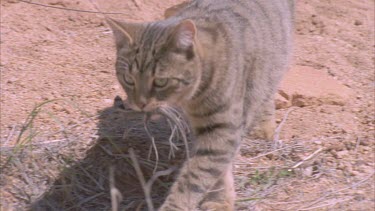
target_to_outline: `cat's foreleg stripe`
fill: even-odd
[[[198,149],[196,152],[195,156],[199,157],[206,156],[217,156],[226,155],[229,153],[225,150],[217,149]]]
[[[203,136],[203,135],[211,133],[215,131],[215,130],[224,129],[237,129],[238,127],[232,123],[226,122],[222,122],[224,123],[215,123],[200,127],[196,127],[195,130],[197,136]]]
[[[221,164],[230,163],[232,158],[226,157],[210,157],[208,158],[209,160],[210,161],[214,163],[218,163]]]
[[[205,167],[198,166],[198,170],[202,172],[207,173],[211,176],[213,177],[217,177],[221,176],[223,172],[220,170],[216,168],[212,167],[205,168]]]
[[[194,172],[190,172],[188,173],[183,175],[183,178],[188,179],[186,178],[190,177],[194,179],[199,180],[199,176],[195,173]]]
[[[225,111],[229,110],[230,106],[230,105],[228,102],[228,101],[221,104],[216,104],[209,108],[205,111],[194,113],[189,114],[194,117],[204,118],[212,116],[216,114],[225,112]]]
[[[199,185],[192,182],[188,179],[186,179],[178,181],[177,188],[177,189],[180,193],[184,193],[186,189],[185,190],[186,186],[189,190],[190,191],[196,193],[204,193],[205,191]]]
[[[231,146],[229,147],[238,148],[240,144],[240,140],[232,139],[228,139],[226,143],[227,143]]]
[[[203,193],[206,191],[203,189],[197,184],[195,184],[189,181],[187,181],[187,186],[191,192],[198,193]]]

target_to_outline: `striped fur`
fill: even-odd
[[[165,103],[181,106],[187,114],[196,137],[195,153],[183,167],[166,200],[159,210],[234,210],[234,195],[232,168],[233,159],[239,147],[242,135],[259,123],[266,138],[272,138],[274,129],[273,117],[274,111],[273,96],[288,65],[292,47],[292,27],[294,2],[290,0],[197,0],[184,4],[171,15],[170,9],[166,20],[143,24],[125,23],[114,20],[108,20],[113,30],[117,48],[117,60],[116,64],[117,76],[127,95],[132,108],[139,111],[150,111]]]

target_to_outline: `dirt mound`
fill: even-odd
[[[338,81],[331,77],[326,73],[320,70],[305,66],[296,66],[291,68],[284,78],[278,92],[277,100],[276,104],[278,108],[287,108],[292,106],[302,107],[316,105],[339,105],[343,106],[353,98],[354,98],[354,94],[352,90],[346,86],[343,85]]]

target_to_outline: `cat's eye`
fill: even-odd
[[[130,86],[134,86],[135,83],[133,79],[129,76],[124,76],[124,80],[127,85]]]
[[[154,83],[154,86],[157,87],[161,88],[166,86],[168,84],[169,80],[168,78],[156,78],[153,83]]]

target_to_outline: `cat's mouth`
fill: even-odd
[[[157,110],[162,106],[164,105],[157,103],[148,103],[150,104],[142,105],[140,106],[135,104],[131,105],[130,104],[131,109],[135,110],[134,111],[146,113],[153,113]]]
[[[165,103],[158,101],[154,98],[150,98],[152,99],[148,99],[136,100],[130,103],[130,106],[134,111],[148,113],[153,112],[159,108],[159,107],[164,105]]]
[[[133,103],[131,103],[127,100],[124,101],[121,97],[117,96],[116,97],[114,101],[114,106],[121,109],[128,110],[128,109],[132,110],[136,112],[144,113],[151,120],[155,120],[160,119],[161,116],[163,116],[160,111],[170,110],[172,108],[166,103],[161,102],[149,104],[147,105],[142,109],[140,107]]]

